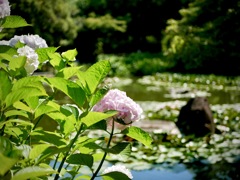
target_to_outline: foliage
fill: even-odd
[[[78,9],[76,5],[76,1],[74,0],[67,1],[61,0],[51,0],[47,1],[41,0],[37,1],[33,0],[10,0],[11,6],[11,14],[15,14],[19,15],[32,25],[32,28],[14,29],[10,35],[15,34],[37,34],[42,37],[52,46],[65,46],[73,42],[73,40],[77,35],[78,31],[82,25],[81,17],[77,17]]]
[[[168,69],[170,65],[169,64],[164,62],[160,53],[156,54],[151,53],[147,53],[137,52],[138,53],[133,53],[125,55],[112,55],[102,54],[97,57],[97,60],[100,61],[104,59],[108,59],[112,65],[112,69],[110,73],[111,76],[120,76],[124,77],[131,76],[137,76],[150,75],[154,74],[158,72],[163,72],[167,70]]]
[[[100,112],[93,112],[92,107],[108,92],[103,82],[111,68],[109,61],[102,61],[94,64],[85,71],[81,70],[81,66],[75,66],[75,61],[77,53],[76,49],[72,49],[61,53],[56,52],[57,48],[51,47],[39,48],[34,51],[38,54],[39,66],[39,70],[46,61],[52,66],[55,71],[51,77],[37,74],[31,75],[26,73],[25,65],[28,57],[18,56],[18,49],[25,45],[19,42],[14,46],[4,45],[0,45],[0,79],[2,83],[0,85],[0,156],[1,160],[0,171],[0,177],[4,179],[45,179],[53,176],[55,180],[61,177],[74,179],[77,176],[83,176],[87,179],[93,179],[97,176],[101,175],[100,170],[107,154],[122,154],[129,155],[130,142],[114,142],[112,138],[118,134],[126,134],[130,137],[134,137],[147,146],[151,146],[151,138],[148,133],[138,128],[133,126],[121,131],[116,130],[113,123],[112,127],[109,131],[105,121],[118,113],[116,111]],[[55,96],[59,90],[72,101],[72,104],[60,103]],[[122,173],[118,172],[102,174],[106,180],[107,179],[122,177],[125,179],[130,179]],[[56,126],[52,132],[39,125],[44,120],[48,122],[53,122]],[[8,16],[1,19],[0,24],[5,28],[12,28],[5,25],[6,19],[15,22],[20,19],[14,16]],[[91,138],[88,133],[93,131],[99,131],[102,133],[96,138]],[[27,26],[28,24],[20,18],[21,22],[14,25],[11,27],[18,27]],[[86,166],[89,170],[89,174],[80,174],[80,170]],[[103,156],[101,159],[97,155]]]
[[[239,42],[239,23],[237,22],[240,14],[238,1],[223,1],[225,0],[218,1],[196,0],[191,2],[187,8],[180,9],[181,19],[168,19],[168,25],[164,32],[164,37],[162,41],[163,52],[166,56],[167,60],[173,62],[174,64],[173,68],[175,71],[201,73],[210,73],[230,75],[239,75],[239,69],[238,62],[240,57],[238,52]]]

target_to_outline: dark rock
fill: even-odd
[[[215,130],[215,125],[213,119],[212,113],[207,99],[206,97],[196,97],[189,100],[186,105],[181,108],[176,124],[182,134],[187,135],[194,135],[197,137],[201,137],[210,134],[214,134]]]

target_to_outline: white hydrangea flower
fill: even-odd
[[[48,46],[45,40],[38,35],[23,35],[19,36],[15,35],[12,39],[11,38],[9,43],[11,47],[12,46],[13,46],[19,41],[24,44],[30,47],[35,50],[35,49],[48,47]]]
[[[36,54],[35,50],[29,47],[30,46],[25,46],[23,47],[18,49],[17,51],[20,57],[21,56],[26,56],[26,62],[24,67],[26,70],[28,75],[31,75],[38,67],[39,63],[38,59],[38,55]]]
[[[101,112],[105,112],[109,110],[115,110],[119,113],[112,118],[118,122],[117,126],[120,130],[131,124],[135,121],[140,119],[143,111],[141,107],[125,94],[127,93],[116,89],[112,89],[102,98],[100,102],[99,102],[93,107],[93,111]],[[112,121],[111,122],[110,120],[109,125],[111,125]]]
[[[4,18],[5,16],[9,16],[10,14],[10,6],[8,0],[0,0],[0,18]]]
[[[114,165],[110,167],[108,167],[108,168],[104,170],[103,174],[109,173],[112,172],[117,172],[115,171],[120,172],[128,176],[130,178],[128,179],[133,179],[133,177],[131,173],[125,166],[121,165]]]
[[[0,43],[0,45],[5,45],[9,46],[9,41],[5,40],[1,40]]]

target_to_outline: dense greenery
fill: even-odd
[[[86,0],[73,0],[69,1],[57,0],[44,1],[22,0],[21,1],[11,0],[13,14],[19,13],[30,23],[34,25],[34,28],[30,30],[27,28],[16,32],[24,35],[27,32],[36,33],[47,40],[49,44],[54,46],[61,45],[60,50],[77,47],[78,53],[77,58],[82,62],[94,63],[98,54],[129,54],[138,52],[149,53],[161,53],[160,58],[164,57],[164,61],[169,65],[168,69],[181,72],[208,73],[231,75],[235,75],[239,74],[239,68],[238,64],[239,54],[238,50],[239,42],[239,1],[231,0],[215,0],[211,1],[203,0],[183,0],[179,1],[155,0],[144,0],[124,1],[118,2],[111,0],[94,1]],[[145,73],[153,74],[148,69]],[[159,67],[159,72],[163,69]],[[154,63],[155,64],[156,59],[153,59]]]
[[[238,64],[240,56],[239,51],[239,41],[240,43],[239,34],[240,32],[238,19],[240,18],[240,2],[233,0],[228,1],[224,0],[215,0],[211,1],[203,0],[195,0],[186,8],[180,10],[181,18],[180,20],[172,19],[168,20],[168,25],[165,30],[162,42],[163,46],[163,52],[166,56],[167,60],[175,63],[174,68],[176,70],[188,72],[203,73],[212,73],[212,72],[220,74],[239,74],[240,69]]]

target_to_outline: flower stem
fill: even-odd
[[[94,179],[97,175],[101,168],[103,164],[103,163],[105,160],[107,153],[106,151],[105,151],[100,163],[97,169],[94,173],[92,177],[91,176],[91,180],[95,180]],[[107,144],[107,150],[109,148],[111,140],[112,140],[114,129],[114,120],[111,121],[113,121],[112,126],[112,127],[108,143]]]
[[[57,180],[59,177],[59,175],[64,164],[67,158],[70,153],[70,151],[72,147],[77,139],[82,130],[83,126],[83,125],[82,123],[77,133],[72,141],[70,142],[68,150],[64,156],[59,166],[58,171],[58,172],[55,176],[54,180]]]

